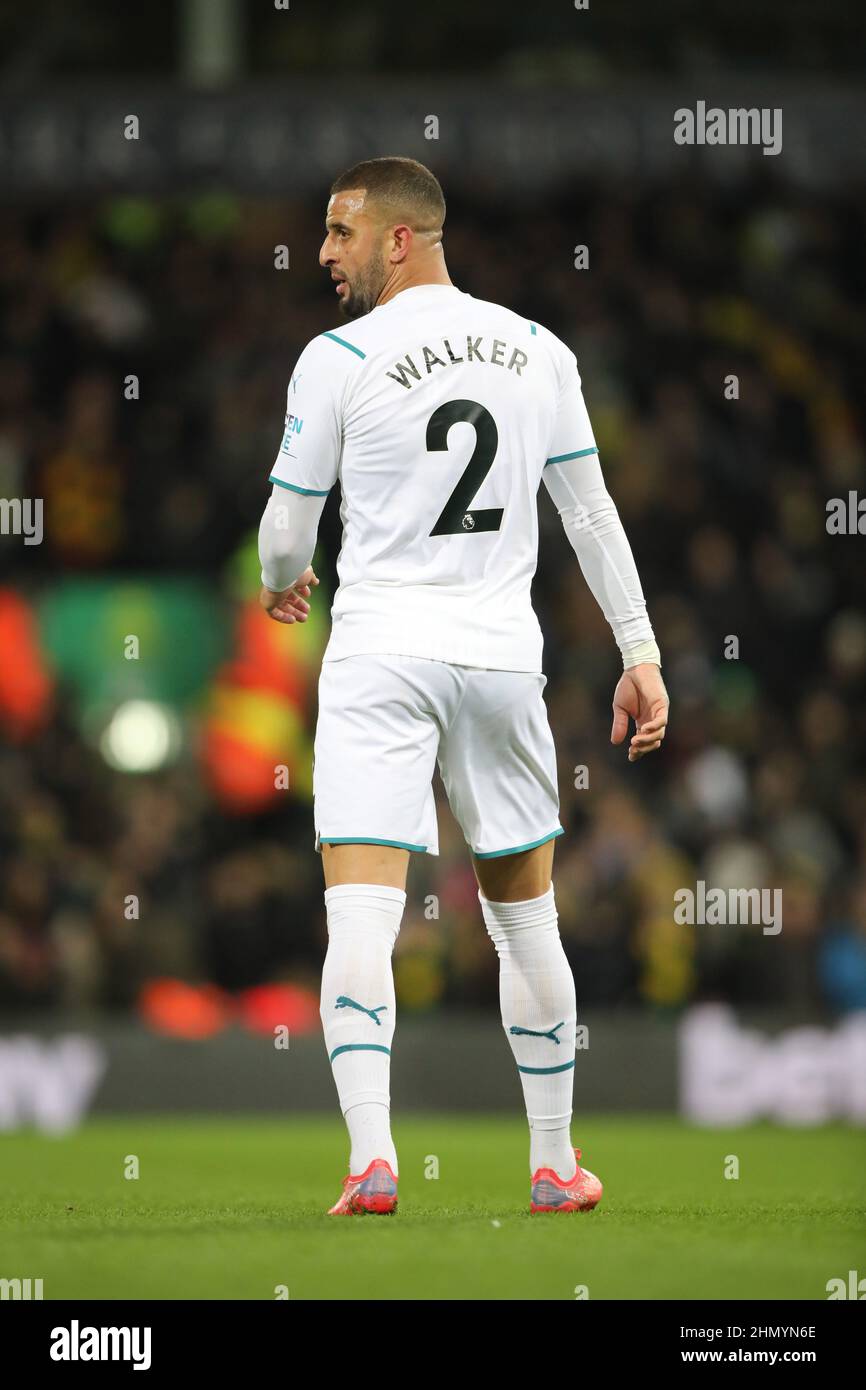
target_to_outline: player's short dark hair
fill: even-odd
[[[353,189],[364,189],[388,217],[403,221],[415,231],[440,231],[444,223],[446,211],[445,199],[439,182],[428,168],[414,159],[402,157],[383,157],[367,160],[357,164],[340,175],[331,186],[331,194]]]

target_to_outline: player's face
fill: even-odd
[[[327,234],[320,251],[319,263],[329,270],[336,286],[342,313],[349,319],[369,313],[375,306],[386,280],[382,229],[365,209],[365,189],[344,191],[333,195],[329,201],[326,219]]]

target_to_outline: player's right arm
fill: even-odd
[[[615,505],[606,488],[573,352],[565,349],[556,421],[549,454],[542,476],[587,583],[612,630],[623,658],[624,672],[614,694],[611,742],[621,743],[627,732],[629,715],[636,721],[636,732],[630,743],[629,760],[633,761],[660,746],[667,723],[668,697],[660,674],[661,658],[650,621],[633,554]]]
[[[319,584],[311,567],[321,515],[328,495],[338,476],[342,442],[342,396],[345,374],[325,335],[312,341],[302,352],[289,383],[283,439],[268,480],[274,485],[259,526],[259,554],[262,570],[261,603],[270,616],[281,622],[305,621],[312,584]]]

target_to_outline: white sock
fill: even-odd
[[[349,1167],[350,1174],[362,1173],[373,1158],[385,1158],[397,1174],[397,1158],[390,1132],[390,1052],[395,1023],[395,998],[391,960],[406,901],[406,891],[383,885],[347,883],[325,890],[329,943],[323,968],[320,1009],[327,1049],[343,1115],[346,1119],[352,1145]]]
[[[387,1103],[367,1102],[351,1106],[344,1114],[351,1142],[350,1173],[356,1175],[363,1173],[374,1157],[387,1159],[396,1176],[398,1172],[396,1152],[390,1132],[390,1111]]]
[[[530,1173],[534,1174],[539,1168],[546,1167],[553,1169],[563,1181],[575,1177],[577,1163],[570,1136],[570,1117],[564,1126],[548,1129],[536,1128],[530,1118]]]
[[[576,1163],[570,1137],[575,1053],[576,1001],[574,981],[560,938],[552,883],[547,892],[538,898],[505,903],[488,900],[478,892],[487,931],[494,942],[500,960],[500,1000],[503,1025],[517,1065],[523,1089],[531,1135],[530,1173],[549,1166],[564,1180],[574,1176]]]

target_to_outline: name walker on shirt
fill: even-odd
[[[447,337],[441,340],[442,347],[438,351],[426,345],[419,349],[424,358],[422,362],[408,353],[386,375],[406,389],[411,389],[413,382],[422,380],[422,374],[430,375],[435,367],[446,367],[466,362],[487,363],[515,371],[518,377],[528,362],[528,355],[519,348],[510,349],[510,357],[505,361],[510,348],[504,340],[492,339],[489,344],[485,343],[484,335],[473,337],[467,334],[464,347],[462,338],[457,345],[462,355],[457,355]]]

